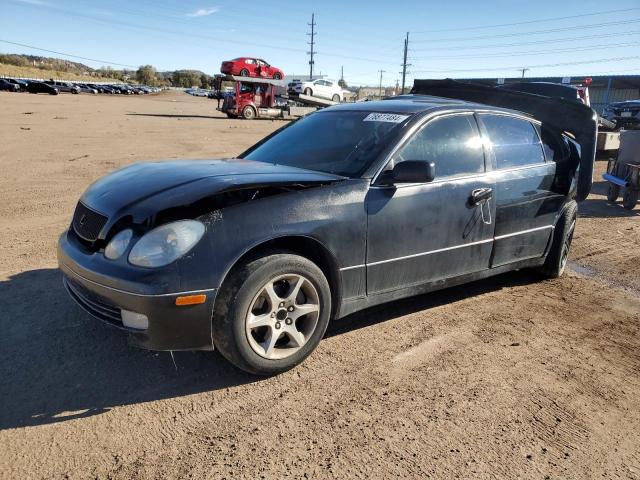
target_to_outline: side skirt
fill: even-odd
[[[391,291],[384,292],[363,297],[349,299],[343,302],[335,318],[336,319],[342,318],[348,315],[367,308],[389,302],[401,299],[424,294],[475,281],[505,273],[522,268],[528,268],[540,266],[544,263],[547,257],[540,257],[516,262],[494,268],[428,283],[416,285]]]

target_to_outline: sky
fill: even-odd
[[[78,61],[95,68],[111,64],[113,68],[135,68],[143,64],[151,64],[159,70],[197,69],[212,75],[219,72],[221,61],[241,56],[259,57],[291,74],[302,77],[309,72],[308,44],[312,12],[317,23],[315,72],[338,80],[344,67],[344,78],[349,85],[379,85],[381,69],[383,85],[392,85],[401,80],[404,39],[409,31],[407,85],[411,85],[413,78],[496,78],[520,76],[525,68],[525,76],[582,76],[606,74],[640,74],[640,0],[595,1],[591,0],[460,0],[456,1],[404,0],[390,1],[366,0],[108,0],[0,0],[0,53],[20,53],[55,57]],[[31,47],[61,52],[69,56],[44,52]],[[76,59],[70,55],[93,59]]]

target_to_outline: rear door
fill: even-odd
[[[491,173],[487,173],[482,143],[473,112],[440,116],[429,121],[393,155],[389,167],[408,159],[435,163],[435,178],[433,182],[416,184],[398,184],[394,186],[372,186],[366,197],[368,221],[367,256],[367,292],[373,294],[423,284],[488,269],[492,250],[494,203],[492,199],[480,205],[471,202],[472,192],[482,189],[494,189]]]
[[[495,170],[496,187],[495,198],[496,205],[494,250],[491,263],[494,267],[521,260],[539,257],[543,255],[551,235],[556,215],[563,201],[563,196],[552,191],[556,169],[555,161],[546,161],[539,133],[540,126],[525,118],[504,114],[479,114],[479,119],[485,134],[489,139],[491,155]]]

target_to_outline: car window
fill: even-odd
[[[332,87],[333,85],[333,83],[329,81],[327,81],[325,82],[326,86]]]
[[[481,118],[489,137],[496,160],[498,169],[512,168],[536,164],[544,162],[544,154],[536,127],[528,121],[510,116],[482,114]]]
[[[246,59],[245,62],[247,64],[255,64],[255,60],[253,59]]]
[[[430,122],[419,131],[413,137],[398,153],[394,159],[395,163],[407,160],[417,160],[435,163],[435,169],[436,179],[448,178],[483,173],[485,169],[484,154],[478,128],[474,117],[470,114],[466,115],[452,115],[438,118]]]

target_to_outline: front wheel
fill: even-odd
[[[332,101],[338,103],[340,102],[340,96],[338,94],[334,94],[332,98]]]
[[[240,76],[247,77],[249,76],[249,71],[246,69],[242,69],[240,72]]]
[[[329,285],[322,271],[310,259],[286,252],[274,252],[246,263],[234,269],[224,284],[216,301],[213,323],[213,337],[215,346],[227,360],[242,370],[259,375],[271,375],[280,373],[294,367],[310,355],[323,337],[329,321],[331,309],[331,295]]]
[[[256,118],[256,113],[255,109],[251,106],[246,106],[242,111],[242,115],[244,119],[248,120],[252,120]]]
[[[556,278],[561,276],[565,270],[576,224],[578,207],[576,201],[571,201],[558,220],[553,233],[552,244],[544,264],[538,269],[542,274],[550,278]]]
[[[607,200],[612,203],[616,202],[619,196],[620,192],[620,186],[610,183],[608,187],[607,194]]]
[[[637,190],[630,187],[626,187],[623,199],[623,207],[628,210],[633,210],[637,203],[640,195],[640,190]]]
[[[282,77],[280,73],[274,73],[273,78],[273,79],[278,80],[280,80]]]

